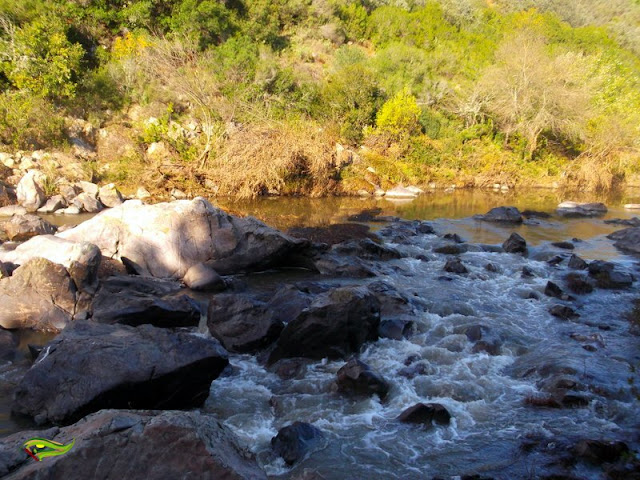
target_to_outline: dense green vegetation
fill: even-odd
[[[106,180],[155,182],[159,185],[249,195],[267,192],[320,194],[341,189],[351,191],[403,183],[516,184],[562,182],[586,188],[610,188],[640,173],[640,62],[639,3],[633,0],[585,1],[572,8],[556,0],[507,1],[257,0],[0,0],[0,141],[10,148],[65,148],[65,127],[72,117],[81,117],[100,128],[117,125],[138,147],[121,157],[96,160],[109,162],[107,168],[93,168]],[[144,152],[153,142],[164,142],[166,157],[156,161]],[[357,153],[346,159],[336,153],[336,141]]]

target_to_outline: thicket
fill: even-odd
[[[149,167],[161,172],[162,177],[246,196],[272,191],[317,194],[336,190],[336,181],[351,190],[401,182],[426,183],[433,180],[475,184],[540,182],[547,178],[591,188],[609,188],[640,171],[640,35],[635,19],[640,18],[640,5],[632,0],[561,2],[553,0],[507,1],[445,0],[367,1],[331,0],[0,0],[0,142],[14,149],[58,147],[64,142],[64,128],[70,117],[83,117],[99,127],[119,122],[133,130],[142,148],[160,140],[168,147],[170,159],[154,166],[143,154],[115,162],[121,170],[104,174],[120,178]],[[126,114],[132,105],[157,106],[158,116],[151,124],[127,119]],[[335,152],[336,141],[359,152],[354,162],[344,161]],[[615,7],[616,16],[604,6]]]

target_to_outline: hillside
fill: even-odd
[[[488,0],[392,1],[308,0],[247,1],[187,0],[0,0],[0,149],[8,152],[46,150],[40,165],[50,179],[51,191],[59,177],[117,183],[133,191],[141,185],[160,193],[178,188],[192,194],[251,196],[269,193],[318,195],[367,191],[403,184],[450,186],[557,186],[605,190],[627,184],[640,184],[640,5],[637,0],[527,1]]]

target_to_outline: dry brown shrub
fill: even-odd
[[[209,162],[205,175],[217,186],[219,195],[235,195],[242,198],[249,198],[268,193],[289,194],[302,194],[318,197],[335,191],[337,180],[337,173],[335,157],[335,139],[312,123],[304,126],[272,123],[270,126],[257,124],[242,126],[221,142],[217,158]]]

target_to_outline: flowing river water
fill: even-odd
[[[412,335],[402,340],[381,339],[366,346],[358,358],[375,368],[392,386],[385,402],[376,397],[357,399],[340,396],[331,387],[344,361],[307,362],[303,372],[291,379],[282,379],[251,355],[231,355],[231,367],[212,384],[210,396],[203,409],[222,418],[274,479],[419,479],[474,474],[496,478],[536,478],[564,471],[567,452],[580,439],[621,440],[637,451],[640,446],[640,336],[632,332],[626,316],[640,292],[640,281],[627,290],[597,290],[571,303],[581,317],[568,322],[549,315],[549,307],[560,302],[543,294],[547,280],[560,284],[569,271],[565,264],[551,265],[546,260],[562,252],[549,243],[576,239],[574,253],[585,259],[608,259],[640,279],[640,259],[619,253],[605,235],[623,227],[605,224],[602,219],[632,217],[632,213],[621,208],[624,203],[640,203],[640,192],[604,198],[548,192],[510,193],[466,192],[430,193],[410,202],[393,202],[382,199],[265,199],[249,202],[215,201],[233,213],[253,215],[276,227],[317,226],[344,222],[348,216],[365,209],[381,208],[381,214],[430,221],[438,233],[456,233],[469,243],[500,244],[515,230],[529,243],[529,256],[473,251],[459,255],[470,272],[465,276],[446,274],[442,269],[447,258],[431,251],[442,240],[433,235],[420,235],[392,245],[408,256],[384,263],[387,274],[372,280],[356,280],[358,284],[383,280],[425,307],[415,314]],[[555,216],[520,226],[505,226],[476,221],[470,217],[501,205],[551,212],[564,199],[607,202],[610,212],[604,218],[564,219]],[[321,447],[292,468],[270,453],[270,439],[283,427],[295,421],[311,422],[326,434]],[[427,428],[399,423],[396,416],[418,402],[436,402],[445,406],[453,416],[450,426]],[[307,271],[261,273],[244,279],[252,289],[268,295],[284,282],[307,281],[332,282]],[[536,399],[547,398],[553,383],[570,381],[577,395],[586,401],[572,408],[554,408],[532,405]],[[465,332],[476,325],[500,346],[496,355],[474,349]],[[20,428],[8,417],[9,401],[0,390],[0,436]],[[579,478],[604,478],[601,469],[579,462],[571,472]],[[522,277],[522,267],[528,267],[534,276]],[[485,268],[488,262],[498,266],[494,273]],[[373,231],[385,225],[372,223]]]

